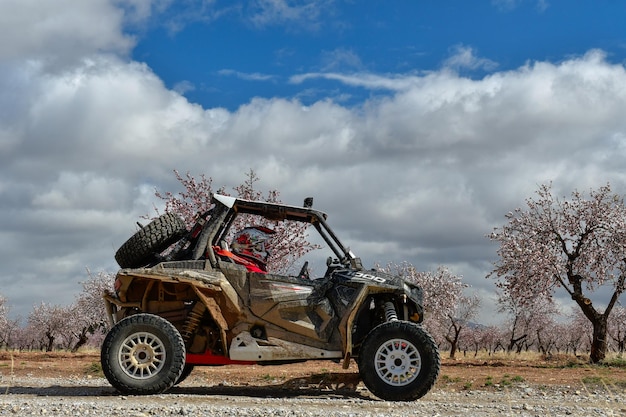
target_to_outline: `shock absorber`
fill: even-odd
[[[390,301],[388,301],[384,303],[383,308],[384,306],[385,317],[387,322],[391,321],[395,321],[398,320],[397,313],[394,304]]]
[[[190,341],[191,336],[194,334],[199,324],[206,309],[205,305],[201,302],[196,302],[196,303],[188,315],[182,330],[181,335],[182,336],[186,346],[188,346]]]

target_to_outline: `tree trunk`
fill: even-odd
[[[46,337],[48,340],[48,342],[45,350],[47,351],[45,352],[50,352],[53,350],[54,346],[54,342],[55,338],[51,333],[52,332],[46,332]]]
[[[611,306],[607,307],[603,315],[597,312],[589,299],[584,297],[580,288],[580,284],[579,286],[575,286],[576,292],[572,294],[572,298],[580,307],[583,313],[589,320],[593,327],[593,332],[590,351],[590,362],[594,364],[599,363],[605,359],[607,347],[608,319],[611,310]],[[612,297],[616,299],[615,293]]]
[[[451,342],[451,346],[449,358],[451,359],[455,359],[455,357],[457,349],[457,344],[455,340],[452,344]]]
[[[604,315],[598,315],[596,319],[592,320],[593,330],[593,337],[591,347],[590,358],[590,362],[595,364],[600,362],[604,360],[606,356],[607,345],[606,341],[607,331],[607,317]]]
[[[455,359],[455,356],[458,349],[458,345],[459,333],[455,327],[454,337],[451,338],[447,336],[445,338],[451,346],[450,351],[449,358],[451,359]]]
[[[450,329],[451,327],[453,333],[452,337],[448,336],[449,335],[444,336],[445,338],[451,346],[449,358],[451,359],[455,359],[455,356],[458,349],[458,343],[462,326],[455,324],[454,320],[451,318],[452,323]]]
[[[84,346],[87,343],[88,339],[87,335],[83,332],[84,333],[81,333],[76,343],[72,348],[71,351],[72,353],[76,353],[80,347]]]
[[[516,345],[518,345],[517,350],[518,348],[518,354],[521,350],[521,343],[527,336],[528,335],[524,335],[520,337],[516,338],[512,335],[510,339],[508,349],[507,347],[507,352],[512,352],[516,347]]]

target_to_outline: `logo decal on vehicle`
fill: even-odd
[[[362,272],[358,271],[348,271],[347,275],[353,278],[358,278],[376,282],[379,283],[385,283],[387,280],[384,278],[375,275]]]

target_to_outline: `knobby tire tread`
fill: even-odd
[[[366,387],[376,396],[386,401],[412,401],[423,397],[434,385],[438,377],[441,365],[439,353],[435,341],[419,324],[399,320],[384,323],[374,328],[366,337],[361,347],[358,358],[359,373]],[[375,353],[380,345],[386,341],[394,338],[404,338],[416,346],[421,356],[422,367],[416,380],[405,386],[399,387],[390,385],[378,377],[375,367]]]
[[[154,259],[155,254],[159,254],[181,238],[187,231],[184,221],[177,215],[173,213],[167,213],[154,220],[138,231],[121,246],[115,254],[115,258],[118,264],[122,268],[138,268],[147,265],[150,261]]]
[[[144,395],[157,394],[167,391],[179,381],[184,369],[186,354],[184,342],[179,332],[170,322],[163,318],[152,314],[136,314],[122,320],[113,327],[106,336],[101,349],[101,363],[103,372],[110,384],[123,394],[136,395]],[[121,342],[130,335],[139,331],[149,332],[160,337],[167,348],[166,364],[163,369],[151,379],[135,380],[126,375],[119,365],[118,353]]]

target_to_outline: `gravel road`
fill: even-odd
[[[418,401],[403,403],[381,401],[371,396],[367,390],[359,385],[356,391],[339,392],[326,389],[293,389],[221,385],[213,387],[205,387],[186,382],[166,394],[151,396],[120,396],[105,379],[84,377],[54,378],[20,377],[0,378],[0,416],[113,416],[136,417],[169,416],[285,416],[293,417],[334,416],[493,416],[579,416],[583,417],[604,416],[626,416],[626,394],[623,389],[599,385],[597,391],[579,390],[566,386],[536,387],[522,384],[497,390],[454,391],[435,389]]]

